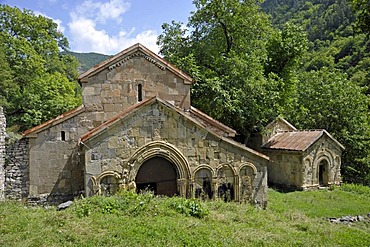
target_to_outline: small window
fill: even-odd
[[[143,100],[142,97],[142,84],[138,84],[138,100],[139,102]]]
[[[62,141],[66,141],[66,135],[65,131],[61,131],[61,139]]]

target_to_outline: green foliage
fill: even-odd
[[[305,36],[297,26],[287,24],[286,28],[281,32],[272,29],[267,16],[259,9],[259,4],[254,1],[221,0],[217,1],[193,1],[197,9],[190,17],[185,29],[181,23],[173,22],[162,26],[163,32],[158,39],[162,54],[170,61],[189,74],[196,80],[192,88],[192,101],[193,105],[222,122],[235,128],[240,133],[247,136],[252,132],[262,128],[271,119],[277,116],[284,105],[290,104],[290,96],[294,91],[295,80],[293,75],[300,56],[304,53],[306,45]],[[270,35],[276,35],[275,39]],[[282,61],[281,57],[287,58]]]
[[[361,87],[350,81],[339,70],[324,68],[318,71],[303,72],[298,76],[297,99],[294,109],[288,117],[298,128],[309,129],[325,129],[347,148],[342,155],[342,173],[344,176],[344,180],[348,182],[369,184],[370,164],[369,156],[370,144],[369,138],[370,134],[368,109],[370,105],[369,98],[362,91]]]
[[[340,186],[340,190],[357,194],[365,197],[366,198],[370,198],[370,187],[366,186],[364,186],[357,184],[352,184],[345,183]]]
[[[14,8],[4,5],[0,5],[0,54],[5,53],[5,60],[0,57],[0,63],[6,72],[9,67],[11,72],[6,74],[6,78],[0,78],[0,88],[3,98],[0,103],[4,106],[8,124],[9,126],[18,125],[21,131],[41,123],[81,104],[81,97],[77,94],[78,88],[76,81],[78,73],[77,68],[78,64],[76,59],[72,56],[65,53],[68,46],[68,41],[57,29],[57,24],[50,19],[40,16],[34,15],[31,11]]]
[[[268,0],[261,4],[251,1],[222,0],[214,1],[194,1],[196,9],[190,17],[185,29],[182,23],[163,24],[163,32],[158,39],[162,54],[170,61],[192,76],[196,80],[192,88],[192,104],[213,117],[230,126],[246,137],[252,132],[259,131],[278,115],[284,116],[298,128],[307,129],[324,128],[343,144],[346,148],[342,158],[343,167],[342,172],[345,181],[366,184],[370,184],[370,130],[369,107],[370,73],[368,69],[370,62],[370,43],[365,34],[354,35],[353,26],[355,16],[346,0],[327,1],[321,0],[310,1]],[[260,10],[260,6],[272,16],[271,20],[277,28],[273,28],[266,15]]]
[[[176,210],[178,212],[186,215],[187,216],[191,216],[199,218],[203,218],[209,214],[209,211],[202,205],[200,201],[196,199],[176,198],[171,198],[170,201],[170,206]]]
[[[134,192],[125,190],[119,192],[117,195],[109,197],[97,196],[76,200],[73,209],[76,213],[78,217],[85,217],[97,214],[111,214],[122,215],[137,216],[145,214],[156,215],[159,213],[169,214],[168,210],[189,216],[199,218],[203,218],[208,215],[208,211],[199,200],[174,197],[167,200],[162,200],[158,197],[154,197],[153,193],[147,192],[138,194]]]
[[[350,0],[350,2],[352,5],[353,10],[355,11],[357,15],[356,24],[357,28],[361,30],[362,32],[368,34],[366,35],[370,35],[370,2],[367,0]]]

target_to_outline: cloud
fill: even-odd
[[[99,2],[87,0],[80,5],[75,8],[74,14],[87,18],[92,19],[97,22],[102,23],[106,23],[107,20],[114,20],[119,23],[122,21],[121,16],[124,13],[130,8],[130,3],[123,0],[111,0],[108,2]]]
[[[107,25],[104,25],[107,20],[113,20],[117,23],[121,22],[123,18],[123,14],[129,9],[129,3],[125,2],[122,0],[111,0],[107,2],[99,2],[87,0],[75,8],[75,10],[70,13],[71,20],[68,24],[70,35],[69,39],[72,51],[83,52],[96,52],[106,54],[114,54],[136,43],[141,43],[150,49],[154,52],[158,52],[160,50],[156,44],[157,34],[155,30],[148,30],[135,34],[135,29],[129,30],[119,30],[118,33],[109,33],[111,23]]]

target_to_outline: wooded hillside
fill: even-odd
[[[163,25],[163,31],[158,40],[163,56],[194,77],[197,82],[193,85],[192,104],[219,120],[235,128],[247,141],[251,133],[261,131],[268,122],[280,115],[300,129],[326,129],[346,147],[342,160],[342,171],[345,181],[359,183],[370,184],[369,80],[370,48],[368,34],[356,17],[363,7],[370,9],[367,5],[352,8],[350,2],[342,0],[320,1],[273,0],[259,3],[254,1],[221,0],[217,1],[195,0],[196,11],[191,14],[185,29],[183,23],[172,22]],[[366,18],[359,20],[367,22]]]

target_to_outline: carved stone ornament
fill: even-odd
[[[108,68],[110,71],[117,67],[121,66],[123,64],[129,60],[136,57],[141,57],[152,63],[156,66],[162,70],[165,70],[166,68],[167,67],[156,59],[148,55],[138,51],[132,54],[126,56],[118,62],[112,65]]]

